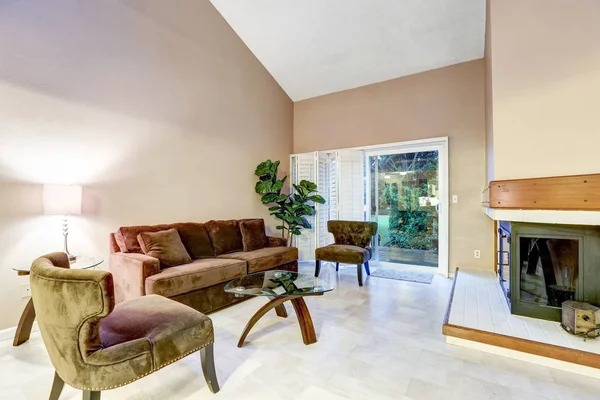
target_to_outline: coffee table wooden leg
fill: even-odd
[[[281,304],[281,305],[275,307],[276,314],[280,317],[285,318],[289,317],[286,309],[285,304]]]
[[[287,318],[288,316],[285,304],[283,304],[283,303],[275,307],[275,309],[277,316],[284,318]],[[275,296],[269,296],[267,297],[271,300],[278,298]]]
[[[291,300],[298,318],[299,323],[301,330],[304,344],[307,345],[313,344],[317,342],[316,332],[315,331],[311,316],[304,300],[301,296],[291,299]]]
[[[272,309],[277,307],[281,305],[286,301],[291,300],[291,297],[279,297],[273,299],[266,304],[257,311],[251,318],[247,324],[238,342],[238,347],[242,347],[245,340],[250,331],[255,324],[267,313]]]
[[[18,325],[17,328],[13,343],[13,346],[18,346],[29,340],[32,328],[33,323],[35,319],[35,311],[34,307],[33,300],[30,298],[23,312]]]

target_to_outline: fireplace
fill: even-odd
[[[501,221],[499,225],[498,238],[498,276],[512,313],[532,317],[560,321],[562,302],[569,300],[583,301],[600,306],[600,227],[590,226],[526,223]]]

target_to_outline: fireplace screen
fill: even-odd
[[[556,307],[560,307],[564,301],[576,299],[577,283],[579,272],[579,241],[571,239],[555,239],[528,237],[520,236],[520,302]]]

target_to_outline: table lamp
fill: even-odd
[[[70,261],[75,261],[76,257],[70,254],[68,250],[68,215],[81,215],[82,203],[82,186],[72,185],[44,185],[43,190],[43,206],[44,214],[49,215],[63,215],[63,224],[64,250]]]

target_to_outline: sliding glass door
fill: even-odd
[[[445,189],[445,147],[441,145],[426,145],[422,146],[404,146],[367,152],[370,220],[378,223],[378,234],[374,242],[375,256],[378,261],[402,264],[406,266],[436,269],[440,267],[440,249],[445,258],[446,250],[444,234],[440,235],[441,230],[447,232],[447,222],[442,211],[442,189]]]

